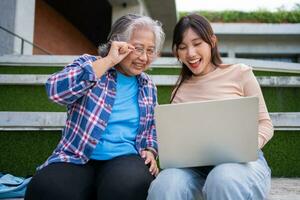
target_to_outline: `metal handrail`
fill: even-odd
[[[1,26],[0,25],[0,29],[1,29],[14,36],[15,37],[19,38],[20,40],[21,38],[21,53],[23,56],[24,50],[24,42],[25,42],[40,50],[49,55],[52,55],[52,53],[35,44],[18,35],[18,34],[12,32],[5,28]]]

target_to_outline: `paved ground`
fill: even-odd
[[[272,186],[269,198],[267,199],[270,200],[300,200],[300,178],[272,178]]]
[[[272,186],[270,194],[267,200],[300,200],[300,178],[272,178]],[[2,199],[5,200],[23,200],[23,198],[15,198],[13,199]]]

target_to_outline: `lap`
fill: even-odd
[[[152,188],[156,185],[160,185],[159,187],[166,185],[179,189],[180,187],[184,187],[189,186],[192,188],[197,187],[200,191],[207,182],[214,184],[235,181],[233,182],[243,184],[247,187],[255,186],[260,187],[260,184],[268,185],[270,178],[271,173],[266,161],[264,157],[262,152],[260,150],[258,160],[252,162],[244,163],[227,163],[218,165],[212,168],[205,167],[193,168],[183,168],[179,169],[175,168],[170,169],[166,169],[159,173],[158,177],[153,182],[151,186]]]
[[[54,163],[47,166],[36,172],[28,186],[25,197],[25,199],[66,199],[70,198],[75,199],[84,199],[88,198],[91,193],[93,187],[94,171],[92,167],[88,165],[78,165],[67,163]]]
[[[101,171],[98,173],[96,182],[97,188],[97,193],[98,199],[145,199],[146,197],[148,188],[151,182],[155,178],[150,174],[148,166],[144,165],[144,160],[138,155],[129,155],[115,158],[103,164]]]
[[[259,181],[264,179],[268,177],[270,177],[271,173],[270,168],[269,168],[265,159],[262,152],[260,150],[258,158],[256,161],[254,161],[246,163],[226,163],[215,166],[209,173],[207,179],[211,178],[213,175],[214,179],[230,178],[235,178],[241,181],[248,182]]]

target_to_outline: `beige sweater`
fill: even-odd
[[[215,70],[203,76],[193,76],[188,80],[183,83],[179,89],[172,103],[179,103],[193,101],[201,101],[231,98],[243,96],[259,96],[259,127],[258,140],[259,148],[261,148],[270,140],[273,135],[273,126],[268,113],[262,93],[259,85],[250,67],[246,65],[242,64],[237,64],[226,67],[219,67]]]

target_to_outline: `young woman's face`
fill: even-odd
[[[128,42],[129,43],[135,47],[135,51],[134,49],[126,58],[121,61],[119,67],[117,67],[117,71],[118,70],[122,73],[128,76],[133,76],[141,74],[141,73],[147,69],[156,56],[155,49],[155,36],[153,32],[151,30],[147,29],[138,29],[133,31],[131,38]]]
[[[211,62],[211,46],[203,40],[190,28],[184,32],[182,43],[177,47],[177,55],[180,60],[189,68],[194,75],[204,75],[208,73],[214,69],[214,67],[212,63]]]

